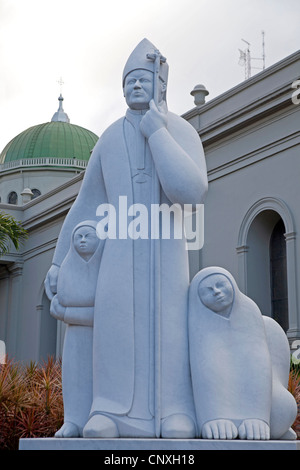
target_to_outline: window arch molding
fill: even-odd
[[[243,292],[247,294],[247,271],[248,241],[249,231],[253,222],[260,213],[268,210],[276,212],[282,218],[285,228],[285,232],[287,263],[288,293],[289,317],[289,329],[287,333],[288,337],[292,339],[300,337],[300,323],[298,311],[297,280],[296,247],[296,236],[295,227],[292,215],[289,208],[285,202],[278,198],[270,197],[266,197],[257,201],[249,208],[244,217],[240,226],[238,237],[236,250],[238,257],[238,278],[240,287]]]
[[[291,212],[285,202],[279,199],[271,197],[261,199],[254,204],[253,204],[247,212],[243,220],[239,231],[238,240],[238,247],[246,246],[247,242],[248,234],[250,227],[253,221],[257,216],[260,212],[267,210],[271,210],[278,213],[282,219],[284,223],[286,231],[285,236],[289,234],[295,234],[294,224]]]

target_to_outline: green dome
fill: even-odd
[[[55,122],[52,121],[47,123],[37,125],[29,128],[18,135],[9,142],[0,154],[0,164],[20,160],[36,158],[69,158],[87,161],[98,139],[98,136],[86,129],[68,122],[59,121]]]

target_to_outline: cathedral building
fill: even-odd
[[[263,314],[275,318],[286,332],[292,349],[300,340],[300,235],[300,197],[299,186],[300,164],[300,106],[293,85],[299,79],[300,55],[298,51],[211,100],[204,99],[208,93],[205,87],[197,85],[191,93],[194,97],[195,106],[182,116],[195,127],[203,143],[207,164],[209,187],[204,209],[204,246],[199,250],[189,251],[191,279],[201,267],[220,266],[230,271],[235,278],[241,290],[255,301]],[[18,252],[13,250],[0,258],[0,339],[5,345],[8,356],[12,358],[37,361],[52,355],[59,357],[62,352],[64,325],[49,315],[49,303],[44,290],[44,280],[51,263],[58,236],[64,219],[78,193],[89,157],[98,137],[90,131],[70,123],[62,105],[63,99],[60,95],[58,111],[53,115],[51,122],[37,125],[24,131],[9,142],[0,154],[0,209],[20,220],[29,233],[28,239]]]
[[[50,266],[54,249],[61,225],[66,214],[77,194],[83,174],[98,137],[91,131],[71,123],[63,108],[63,98],[60,94],[58,111],[54,113],[50,122],[39,124],[20,133],[7,144],[0,155],[0,210],[12,215],[28,230],[29,238],[17,253],[13,248],[10,253],[0,258],[0,339],[5,346],[9,358],[37,361],[50,355],[60,356],[62,351],[63,333],[63,325],[52,318],[49,313],[49,302],[44,291],[44,279]]]

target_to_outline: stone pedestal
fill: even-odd
[[[96,450],[107,451],[107,458],[114,458],[112,453],[116,452],[115,456],[122,457],[122,451],[132,451],[132,456],[137,451],[152,451],[148,453],[143,453],[142,459],[149,459],[153,452],[158,451],[170,455],[175,459],[178,455],[177,451],[180,451],[180,456],[193,456],[194,452],[196,457],[197,451],[204,450],[300,450],[300,440],[291,441],[277,440],[262,441],[240,440],[217,440],[195,439],[188,440],[174,439],[94,439],[74,438],[70,439],[48,438],[36,438],[34,439],[20,439],[19,450]],[[124,453],[128,457],[128,452]]]

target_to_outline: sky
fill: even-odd
[[[0,0],[0,151],[15,136],[29,127],[50,121],[58,106],[58,97],[61,91],[64,98],[63,106],[72,123],[87,128],[100,136],[107,126],[123,115],[126,109],[121,82],[123,68],[129,55],[138,43],[145,37],[153,43],[167,59],[169,66],[168,105],[170,110],[180,115],[194,107],[194,102],[190,92],[198,84],[204,84],[209,92],[207,102],[245,80],[245,68],[239,64],[240,50],[245,50],[247,46],[243,39],[250,43],[252,75],[259,73],[262,65],[262,54],[262,30],[265,34],[265,63],[266,68],[300,49],[300,0]],[[58,84],[62,77],[63,85]]]

